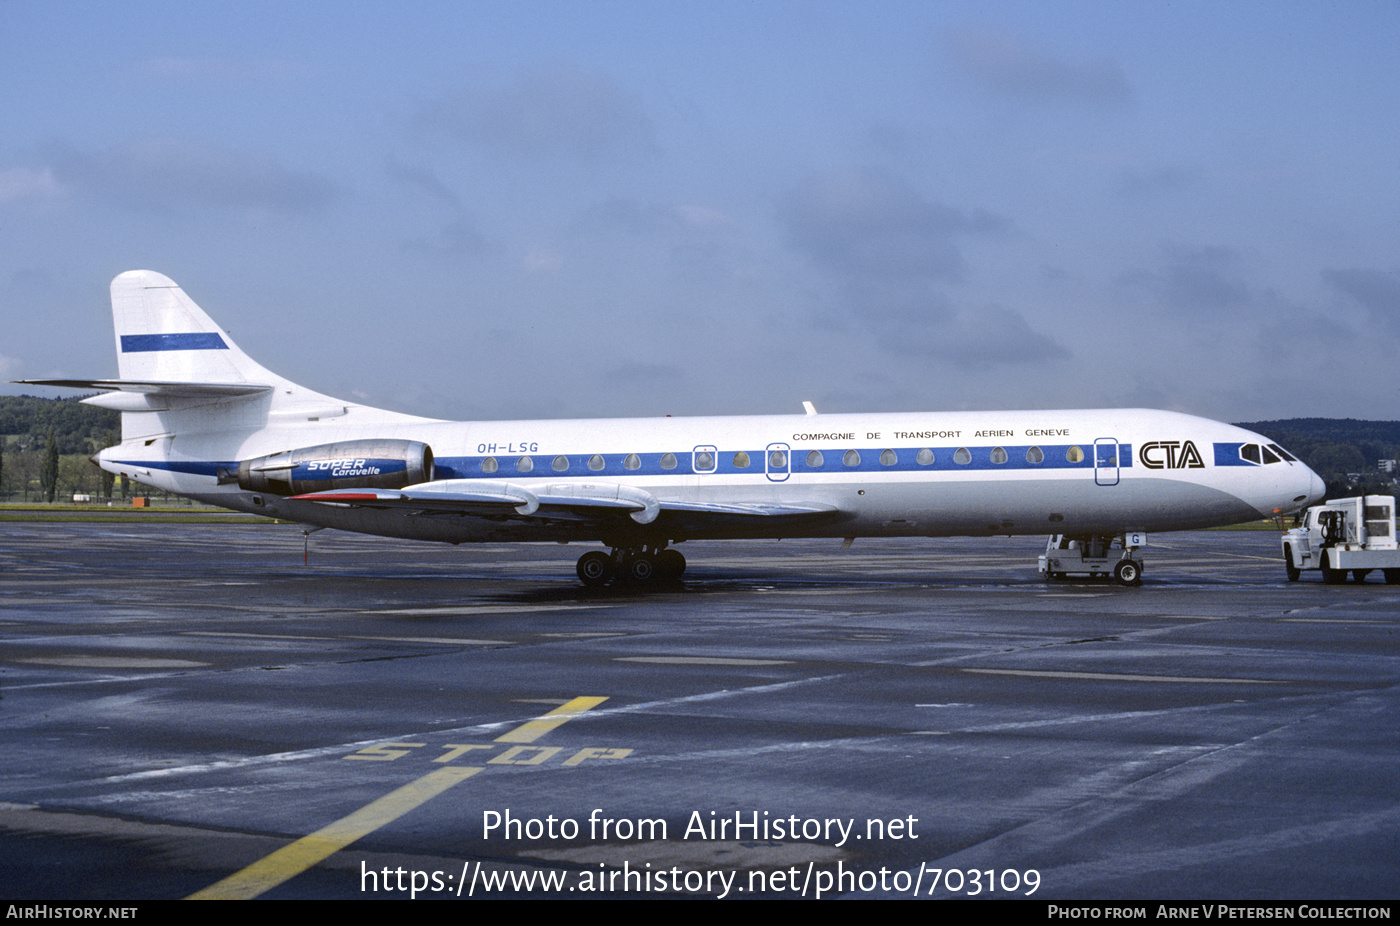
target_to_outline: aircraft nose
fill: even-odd
[[[1303,507],[1315,504],[1324,500],[1326,493],[1326,486],[1324,481],[1310,468],[1306,468],[1309,478],[1309,484],[1308,488],[1307,499],[1301,503]]]

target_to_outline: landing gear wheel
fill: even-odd
[[[577,575],[584,585],[590,587],[596,587],[606,584],[612,577],[612,561],[609,555],[600,551],[590,551],[579,558],[576,568]]]
[[[1294,564],[1290,545],[1285,545],[1284,550],[1285,565],[1287,578],[1289,582],[1295,582],[1299,580],[1302,571]]]
[[[624,575],[629,581],[639,584],[647,583],[653,580],[657,573],[655,560],[648,554],[637,554],[629,559],[624,565]]]
[[[1117,562],[1113,568],[1114,579],[1121,585],[1129,586],[1141,584],[1141,567],[1135,560],[1124,559]]]
[[[659,578],[672,581],[677,580],[684,574],[687,564],[684,556],[678,551],[671,549],[666,549],[656,554],[655,561],[656,570]]]

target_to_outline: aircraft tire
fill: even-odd
[[[627,580],[637,584],[646,584],[657,578],[656,562],[651,556],[644,554],[637,554],[629,559],[624,566],[624,573]]]
[[[1113,568],[1114,579],[1121,585],[1129,586],[1141,584],[1141,567],[1135,560],[1124,559],[1117,562]]]
[[[1293,582],[1299,581],[1301,570],[1294,564],[1290,545],[1284,545],[1284,552],[1285,566],[1288,581]]]
[[[685,572],[687,563],[684,556],[678,551],[671,549],[666,549],[658,553],[655,558],[655,564],[657,572],[660,578],[671,581],[678,580]]]
[[[590,551],[579,558],[576,568],[577,575],[584,585],[590,587],[596,587],[606,584],[613,576],[612,561],[609,555],[600,551]]]

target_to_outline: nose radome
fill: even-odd
[[[1309,467],[1308,471],[1310,478],[1308,496],[1307,500],[1302,504],[1305,506],[1315,504],[1324,500],[1326,493],[1326,486],[1324,481],[1313,471]]]

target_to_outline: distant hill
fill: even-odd
[[[82,404],[80,400],[83,396],[55,399],[26,396],[0,396],[0,434],[10,438],[7,443],[37,448],[42,446],[50,428],[54,430],[61,454],[90,454],[114,442],[120,433],[120,417],[118,412]]]

